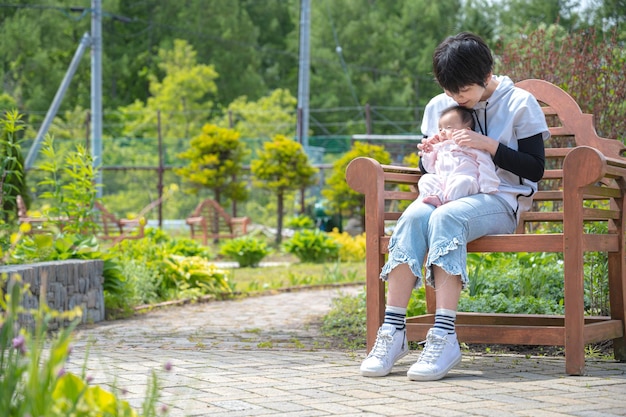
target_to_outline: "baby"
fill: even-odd
[[[479,193],[492,193],[497,191],[500,181],[496,173],[496,168],[489,153],[481,150],[457,145],[451,138],[454,130],[463,129],[473,130],[474,124],[473,116],[470,110],[460,106],[453,106],[442,111],[439,121],[439,136],[441,141],[433,144],[431,151],[422,153],[421,158],[422,166],[427,173],[423,174],[418,183],[419,194],[423,202],[437,207],[450,201],[466,196]]]

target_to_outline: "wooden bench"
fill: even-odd
[[[626,313],[626,254],[624,238],[625,221],[626,159],[622,158],[625,147],[620,141],[598,137],[594,127],[592,115],[582,113],[579,106],[566,92],[554,85],[541,80],[525,80],[516,85],[533,94],[542,106],[552,137],[546,144],[546,170],[535,197],[532,210],[524,214],[515,234],[486,236],[469,243],[468,252],[562,252],[564,262],[564,300],[565,314],[561,316],[461,313],[457,316],[457,333],[460,341],[470,343],[565,346],[566,374],[583,375],[585,363],[585,345],[612,339],[616,361],[626,361],[625,325]],[[370,158],[359,157],[351,161],[346,170],[346,179],[351,188],[363,194],[365,199],[367,328],[367,351],[373,347],[377,331],[383,320],[385,307],[385,283],[378,278],[388,250],[389,237],[385,233],[385,226],[399,218],[398,200],[414,200],[417,196],[417,182],[421,174],[418,168],[383,165]],[[584,299],[583,256],[585,252],[608,252],[608,272],[610,316],[585,316]],[[412,341],[424,340],[427,332],[434,322],[435,299],[432,287],[426,287],[427,314],[407,319],[407,338]],[[607,225],[606,232],[587,232],[584,226],[590,222],[602,222]],[[398,188],[400,184],[411,185],[410,192]]]
[[[144,237],[144,224],[139,215],[136,219],[119,219],[105,208],[99,201],[94,203],[95,210],[93,214],[94,221],[99,225],[101,230],[98,231],[98,238],[105,240],[111,240],[115,243],[125,239],[138,239]],[[69,218],[51,218],[43,216],[39,217],[30,216],[22,197],[17,195],[18,221],[20,224],[27,223],[31,225],[31,229],[29,233],[41,233],[50,232],[50,228],[46,228],[46,224],[56,224],[62,231],[65,224],[73,220]]]
[[[208,244],[209,239],[219,240],[221,238],[233,238],[247,234],[247,228],[250,222],[249,217],[231,217],[214,199],[206,199],[199,203],[189,217],[186,218],[186,224],[190,226],[190,232],[192,240],[201,237],[204,246]],[[198,232],[201,234],[199,237]]]
[[[118,218],[104,207],[102,203],[97,201],[93,204],[96,210],[95,217],[96,222],[99,224],[101,229],[98,238],[105,240],[110,240],[117,243],[125,239],[139,239],[144,237],[145,233],[145,226],[142,214],[133,219]]]
[[[29,233],[31,234],[44,233],[50,230],[45,225],[55,224],[62,231],[64,226],[70,219],[66,217],[61,218],[57,217],[34,216],[29,213],[23,198],[21,195],[17,195],[16,200],[18,219],[18,224],[29,224],[31,227]]]

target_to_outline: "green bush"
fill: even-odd
[[[195,256],[188,257],[175,255],[168,255],[161,264],[163,271],[163,279],[161,283],[166,299],[171,299],[193,297],[209,294],[214,295],[221,295],[232,292],[229,284],[227,271],[218,268],[212,263],[201,257]]]
[[[315,222],[311,217],[304,215],[298,216],[291,217],[286,220],[285,227],[297,230],[306,229],[313,229],[315,226]]]
[[[563,264],[560,253],[497,253],[481,254],[473,253],[468,255],[468,271],[470,281],[468,291],[463,293],[459,305],[459,310],[464,311],[533,314],[561,314],[563,310]]]
[[[257,267],[262,259],[270,253],[270,251],[265,241],[259,239],[251,236],[242,236],[225,242],[220,249],[220,254],[225,256],[238,262],[240,267]]]
[[[302,262],[320,263],[327,262],[332,262],[337,260],[339,255],[339,244],[327,234],[316,229],[317,230],[303,230],[295,232],[292,238],[283,244],[285,251],[294,255]]]
[[[342,262],[357,262],[365,260],[366,252],[366,242],[365,233],[356,236],[352,236],[346,232],[340,232],[336,229],[335,229],[327,234],[334,239],[339,246],[339,257]]]
[[[124,240],[110,249],[109,255],[118,260],[126,280],[127,298],[123,301],[130,307],[142,304],[189,297],[196,298],[202,295],[221,295],[225,292],[231,291],[225,271],[217,269],[211,261],[213,257],[209,249],[192,240],[185,238],[174,239],[161,230],[148,228],[144,238],[136,240]]]

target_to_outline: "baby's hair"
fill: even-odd
[[[445,109],[441,112],[440,117],[441,117],[449,113],[455,112],[461,117],[461,121],[463,125],[468,127],[474,131],[475,123],[473,115],[472,110],[466,108],[458,105],[454,105]]]

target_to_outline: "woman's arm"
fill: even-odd
[[[501,168],[527,179],[536,182],[540,180],[543,176],[545,167],[545,151],[543,137],[541,133],[528,138],[518,139],[518,151],[514,150],[500,143],[496,152],[493,158],[494,163]]]

